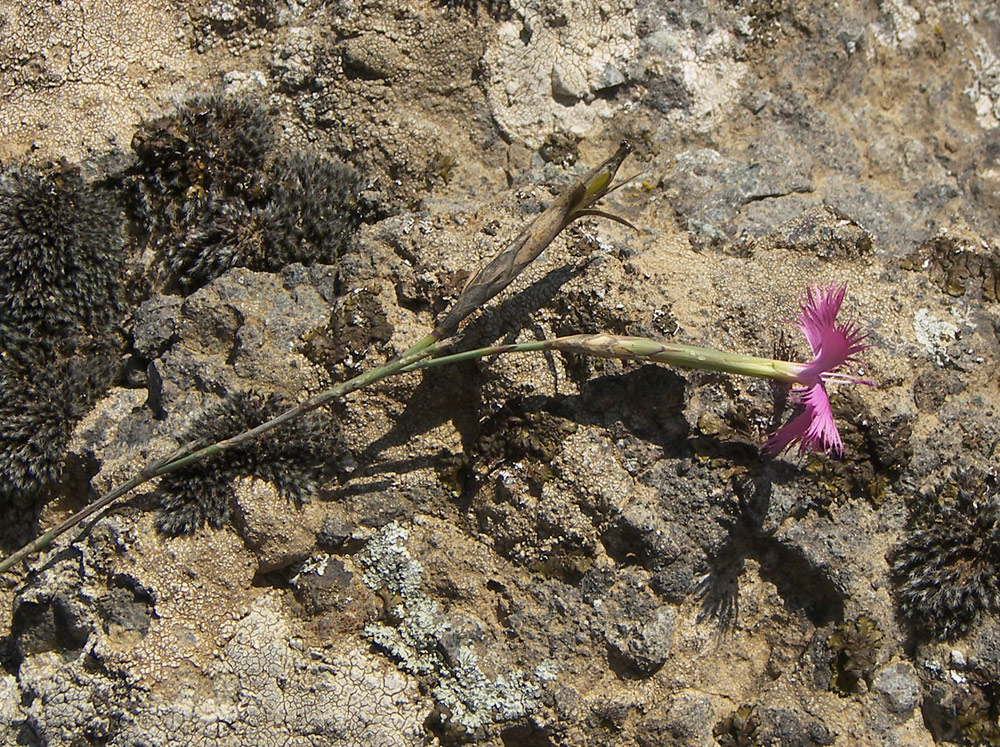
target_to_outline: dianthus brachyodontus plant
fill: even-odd
[[[517,352],[558,351],[591,356],[666,363],[671,365],[766,378],[790,384],[802,410],[788,424],[771,435],[765,449],[773,454],[795,445],[804,450],[842,451],[842,443],[833,418],[825,387],[835,383],[871,383],[842,372],[866,346],[858,325],[836,321],[846,292],[842,285],[808,289],[797,321],[811,348],[812,359],[799,363],[728,353],[699,347],[669,344],[650,339],[602,334],[576,335],[453,353],[446,344],[466,318],[506,288],[569,224],[584,216],[604,217],[629,225],[625,220],[596,208],[595,204],[616,187],[611,183],[631,148],[624,141],[615,154],[560,194],[547,209],[510,242],[508,246],[471,277],[452,308],[430,333],[388,362],[337,385],[241,433],[204,446],[196,441],[146,467],[143,471],[81,512],[0,563],[0,572],[51,541],[57,535],[144,482],[241,449],[244,445],[326,404],[391,375],[478,358]],[[225,510],[213,504],[214,513],[188,507],[189,519],[163,528],[182,531]],[[167,501],[183,507],[187,498],[176,496]]]

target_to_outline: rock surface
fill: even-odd
[[[297,400],[383,362],[427,333],[467,280],[563,188],[629,138],[637,149],[621,173],[639,177],[604,201],[641,230],[594,218],[576,223],[462,331],[466,348],[597,330],[662,338],[758,355],[803,358],[809,349],[791,322],[808,284],[848,283],[844,312],[870,334],[857,373],[874,387],[829,387],[845,455],[761,457],[761,441],[792,412],[781,389],[763,381],[556,354],[507,356],[388,379],[331,407],[350,452],[310,500],[290,501],[266,480],[233,480],[231,524],[170,538],[157,531],[158,485],[151,481],[94,524],[8,573],[0,597],[0,743],[35,745],[656,745],[956,745],[1000,742],[1000,612],[997,483],[1000,332],[1000,9],[991,1],[655,0],[271,0],[229,4],[164,0],[151,4],[17,2],[0,9],[0,157],[4,165],[70,161],[115,191],[130,222],[122,285],[129,307],[119,380],[75,426],[63,477],[37,506],[2,506],[4,555],[178,446],[187,427],[228,393],[249,389]],[[169,251],[142,220],[141,164],[129,148],[139,123],[168,115],[177,101],[212,92],[263,103],[281,150],[312,147],[367,174],[357,241],[330,265],[290,264],[274,274],[236,267],[185,296],[162,260]],[[199,188],[212,164],[176,169],[184,212],[208,209]]]

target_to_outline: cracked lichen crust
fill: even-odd
[[[415,747],[426,743],[423,725],[431,710],[431,701],[420,693],[416,680],[355,641],[342,640],[321,650],[306,648],[278,591],[249,594],[251,568],[247,553],[226,535],[185,539],[168,550],[147,551],[162,546],[148,523],[136,535],[115,517],[99,524],[90,543],[40,572],[15,602],[17,628],[4,645],[14,644],[15,674],[0,679],[0,740],[4,744],[100,744],[112,747],[150,747],[169,744],[267,747],[286,744],[346,747]],[[198,573],[194,561],[202,561],[216,572]]]
[[[564,129],[581,137],[601,115],[610,115],[612,107],[596,96],[624,84],[628,63],[639,47],[634,3],[630,0],[615,0],[603,3],[595,0],[564,0],[555,3],[538,0],[514,0],[511,4],[514,18],[501,24],[484,57],[487,98],[496,121],[509,136],[537,148],[553,128]]]
[[[31,0],[0,5],[0,101],[0,157],[41,144],[43,153],[78,158],[86,153],[126,145],[140,112],[150,104],[150,89],[168,83],[186,59],[186,51],[175,41],[177,20],[172,3],[163,0],[114,2],[53,2]]]
[[[381,529],[368,543],[357,559],[364,570],[362,579],[368,586],[385,597],[387,624],[377,623],[365,627],[365,634],[372,643],[390,655],[403,670],[419,676],[430,676],[437,682],[431,690],[448,731],[470,736],[485,727],[519,720],[533,713],[540,705],[540,687],[522,672],[514,669],[491,678],[482,670],[478,649],[484,638],[481,624],[473,618],[447,613],[422,590],[423,567],[412,558],[406,545],[410,532],[395,521]]]
[[[275,593],[257,598],[247,614],[226,630],[218,661],[209,672],[211,683],[207,690],[183,685],[175,698],[151,697],[138,712],[132,724],[115,743],[122,745],[155,744],[269,745],[294,744],[354,747],[407,747],[423,744],[423,724],[430,706],[419,694],[415,680],[355,647],[332,652],[301,651]]]

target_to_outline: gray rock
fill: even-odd
[[[626,671],[633,671],[644,677],[652,675],[662,667],[670,653],[676,618],[674,606],[661,604],[649,587],[645,574],[636,569],[626,569],[618,577],[605,596],[594,601],[594,605],[601,613],[605,623],[605,640]]]
[[[158,358],[169,346],[178,331],[178,313],[182,300],[179,296],[159,295],[144,302],[134,311],[132,331],[135,350],[149,359]]]
[[[903,715],[909,714],[919,705],[922,695],[921,685],[915,669],[909,661],[898,661],[880,670],[874,675],[872,688],[883,696],[888,710],[892,713]]]
[[[614,622],[610,624],[606,635],[609,643],[619,655],[644,676],[652,675],[661,668],[669,656],[676,618],[676,614],[673,607],[665,605],[658,608],[643,619]]]

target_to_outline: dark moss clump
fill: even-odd
[[[359,221],[356,206],[357,177],[349,166],[314,153],[296,152],[275,161],[268,182],[262,185],[258,196],[221,198],[215,195],[204,201],[200,214],[188,227],[176,245],[167,245],[164,256],[184,289],[198,288],[236,265],[262,271],[275,271],[292,262],[331,264],[349,248]]]
[[[275,143],[274,124],[264,108],[255,102],[210,95],[194,97],[182,104],[173,114],[143,123],[132,139],[132,148],[144,166],[147,186],[161,197],[180,198],[186,206],[213,193],[229,196],[255,189]]]
[[[59,481],[63,473],[65,450],[76,424],[114,380],[118,369],[118,358],[110,344],[76,336],[54,342],[36,338],[5,326],[0,326],[0,495],[7,503],[34,499],[41,489]]]
[[[920,632],[940,639],[951,640],[968,632],[979,620],[983,613],[1000,611],[1000,497],[997,493],[995,477],[968,472],[947,481],[934,493],[922,497],[915,509],[914,530],[898,547],[890,558],[901,613]]]
[[[184,293],[193,291],[235,266],[273,272],[292,262],[332,263],[349,248],[363,215],[359,203],[360,182],[355,170],[342,162],[308,150],[281,154],[276,146],[273,120],[259,104],[209,95],[188,101],[175,114],[142,125],[131,145],[141,160],[134,191],[137,209],[161,245],[166,264]]]
[[[116,317],[118,279],[122,256],[123,235],[120,209],[111,195],[85,182],[77,169],[62,165],[43,171],[25,167],[12,167],[0,175],[0,322],[20,326],[29,325],[41,334],[60,333],[69,328],[82,327],[92,331],[103,328]]]
[[[0,503],[25,505],[63,477],[65,450],[75,425],[114,380],[118,367],[114,329],[121,310],[118,292],[123,249],[122,213],[112,194],[85,182],[77,168],[63,164],[42,170],[17,166],[0,173],[0,412]]]
[[[232,481],[239,477],[252,477],[272,483],[281,495],[296,502],[303,502],[316,492],[323,478],[330,474],[337,460],[344,452],[338,423],[324,412],[314,411],[279,426],[260,437],[165,475],[161,480],[159,488],[162,511],[157,521],[158,528],[168,536],[189,533],[206,523],[219,528],[231,519]],[[194,423],[185,439],[201,439],[207,444],[226,439],[268,421],[292,406],[276,393],[266,396],[252,392],[240,392],[229,396],[216,406],[207,411]]]
[[[832,690],[842,695],[846,695],[862,692],[862,683],[869,686],[884,636],[876,621],[863,615],[854,620],[839,624],[828,640],[828,645],[833,655],[831,685]]]

